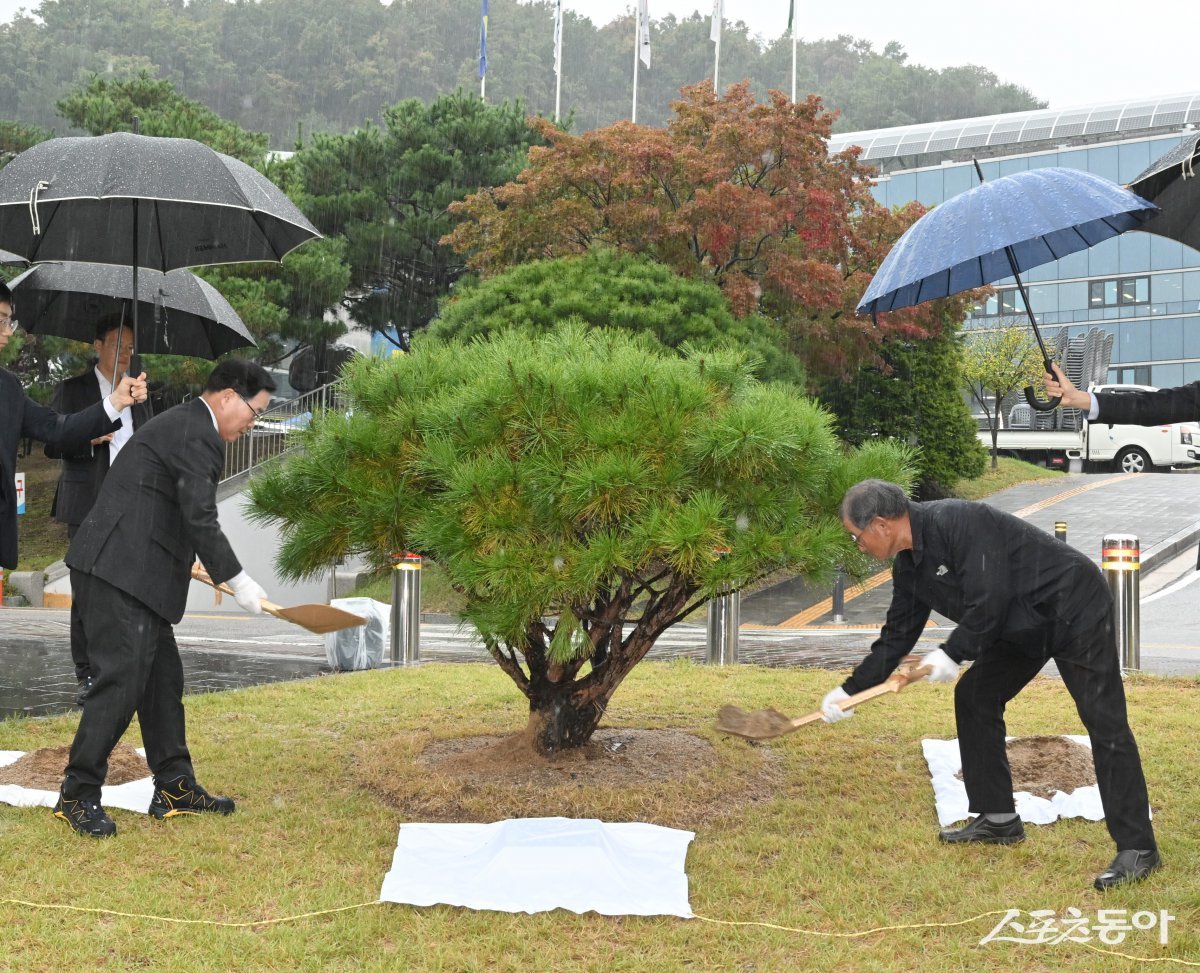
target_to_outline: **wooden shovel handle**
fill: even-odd
[[[844,711],[849,710],[861,703],[891,693],[899,692],[908,684],[921,680],[933,670],[927,666],[914,667],[903,666],[892,673],[885,682],[852,695],[838,703],[840,709]],[[797,728],[823,719],[823,712],[819,710],[804,716],[791,720],[792,727]]]
[[[228,584],[223,582],[219,584],[212,581],[210,577],[193,572],[192,577],[196,580],[206,584],[218,591],[236,598],[234,591]],[[281,617],[282,606],[272,602],[264,598],[260,598],[260,604],[263,610],[277,617]]]

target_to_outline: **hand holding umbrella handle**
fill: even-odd
[[[1060,405],[1062,399],[1061,395],[1045,401],[1039,400],[1033,386],[1029,385],[1024,388],[1024,395],[1030,407],[1037,411],[1042,412],[1052,411]],[[1043,363],[1048,374],[1053,374],[1052,362],[1046,356]]]

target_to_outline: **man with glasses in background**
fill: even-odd
[[[54,813],[81,835],[111,837],[117,829],[99,803],[111,752],[137,712],[147,759],[156,786],[148,812],[159,819],[198,813],[232,814],[234,800],[210,795],[196,780],[186,740],[183,698],[184,674],[172,627],[183,617],[194,563],[198,557],[213,583],[228,582],[240,607],[259,614],[265,591],[243,570],[218,522],[216,490],[224,465],[225,446],[250,431],[276,386],[264,368],[243,359],[228,359],[215,366],[200,397],[162,412],[138,430],[106,477],[96,501],[72,541],[67,555],[93,676]]]
[[[122,411],[119,428],[76,448],[47,443],[44,455],[61,461],[61,470],[51,511],[53,518],[67,526],[68,540],[72,539],[95,501],[108,470],[135,431],[153,415],[149,400]],[[58,383],[50,407],[63,412],[77,411],[108,395],[116,377],[126,372],[133,352],[134,338],[132,328],[120,311],[104,315],[96,325],[93,347],[96,356],[84,373]],[[73,599],[71,609],[70,648],[80,692],[78,702],[80,706],[91,685],[91,674],[77,604]]]
[[[11,569],[17,567],[18,553],[17,501],[15,479],[18,444],[24,437],[68,447],[85,447],[90,440],[108,434],[116,428],[116,420],[124,409],[146,401],[147,392],[144,374],[136,378],[124,376],[108,396],[71,415],[63,415],[30,399],[25,393],[16,375],[0,367],[0,567]],[[6,284],[0,283],[0,354],[4,350],[17,326],[12,310],[11,292]]]

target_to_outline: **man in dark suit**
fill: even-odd
[[[120,381],[116,390],[102,401],[98,398],[85,409],[72,415],[63,415],[32,400],[25,394],[16,376],[4,369],[0,369],[0,567],[16,568],[18,557],[17,499],[15,489],[15,478],[18,444],[23,437],[77,447],[112,431],[122,410],[134,404],[146,401],[145,375],[135,379],[126,376]],[[0,283],[0,353],[4,350],[17,325],[12,316],[11,294],[6,284]]]
[[[68,539],[72,538],[95,501],[110,465],[133,434],[152,415],[149,401],[122,410],[117,429],[82,446],[64,448],[57,444],[46,444],[46,457],[61,460],[61,471],[51,511],[56,520],[67,525]],[[127,372],[133,349],[133,332],[120,312],[105,315],[97,324],[94,343],[96,358],[86,372],[60,383],[56,388],[50,407],[61,412],[75,412],[99,401],[111,391],[115,377]],[[91,677],[77,604],[73,599],[71,608],[70,647],[80,691],[79,705],[90,687]]]
[[[110,754],[137,712],[155,791],[148,811],[157,818],[208,812],[231,814],[235,803],[227,797],[213,797],[197,784],[186,740],[182,665],[172,629],[184,613],[193,564],[198,557],[214,583],[228,582],[240,607],[258,614],[265,592],[242,569],[217,520],[216,489],[224,464],[224,443],[237,441],[267,406],[274,384],[266,370],[246,360],[230,359],[215,366],[201,397],[170,409],[148,421],[129,442],[104,482],[96,502],[72,541],[66,558],[81,616],[94,679],[71,750],[55,814],[81,834],[107,838],[117,830],[99,802]]]
[[[1079,390],[1063,372],[1058,365],[1054,365],[1054,375],[1046,374],[1046,387],[1050,395],[1063,397],[1060,406],[1079,409],[1087,413],[1089,420],[1115,424],[1156,425],[1200,420],[1200,382],[1174,388],[1152,391],[1131,389],[1119,392],[1094,392]]]
[[[922,657],[933,681],[954,681],[963,662],[973,662],[955,687],[955,711],[965,788],[976,819],[963,827],[941,831],[942,842],[1011,844],[1025,839],[1023,825],[1015,810],[1011,774],[1006,753],[1005,705],[1035,677],[1049,659],[1053,659],[1091,739],[1097,781],[1108,828],[1119,853],[1093,883],[1100,890],[1145,877],[1161,864],[1151,824],[1147,791],[1137,746],[1128,722],[1115,635],[1112,598],[1100,570],[1085,555],[1022,520],[983,503],[953,500],[914,504],[896,484],[867,479],[848,490],[841,508],[843,524],[861,550],[878,560],[893,558],[893,597],[879,638],[848,680],[825,696],[821,706],[828,723],[848,717],[838,704],[849,695],[882,683],[915,644],[933,610],[959,623],[943,645]]]

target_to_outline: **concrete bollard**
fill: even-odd
[[[1137,536],[1125,534],[1103,536],[1101,565],[1114,600],[1114,619],[1116,640],[1123,673],[1140,670],[1140,611],[1139,607],[1140,571],[1140,542]]]
[[[421,581],[422,557],[409,551],[403,554],[393,554],[393,583],[390,625],[391,629],[390,659],[393,664],[408,665],[419,662]]]

